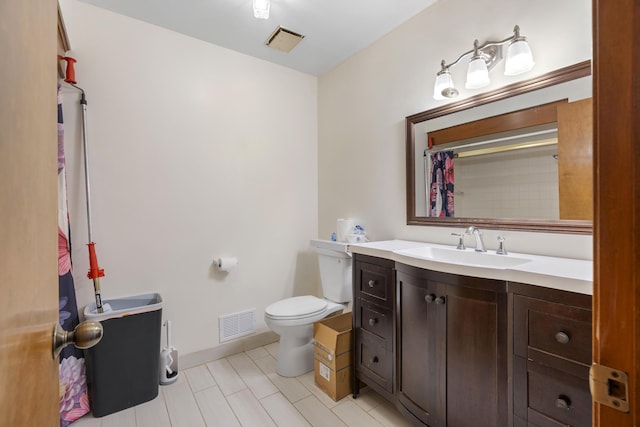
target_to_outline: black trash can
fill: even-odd
[[[103,325],[103,336],[101,341],[92,348],[85,350],[88,392],[91,411],[95,417],[101,417],[151,400],[158,396],[159,376],[159,362],[162,316],[162,297],[156,293],[102,301],[104,306],[109,305],[111,310],[101,313],[96,313],[96,303],[85,306],[84,315],[87,320],[98,321]]]

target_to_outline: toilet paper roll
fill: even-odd
[[[342,242],[347,242],[347,236],[353,232],[353,228],[355,224],[355,220],[348,218],[339,218],[337,221],[337,241]]]
[[[238,259],[234,257],[221,257],[216,260],[216,265],[219,270],[224,272],[228,272],[234,269],[238,264]]]

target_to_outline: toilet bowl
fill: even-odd
[[[280,336],[279,348],[277,358],[276,371],[279,375],[287,377],[295,377],[313,370],[313,323],[343,311],[352,298],[351,280],[351,255],[346,252],[347,244],[320,240],[312,240],[311,244],[315,247],[319,257],[320,275],[325,299],[310,295],[287,298],[276,302],[266,307],[264,318],[266,325]]]

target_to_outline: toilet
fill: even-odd
[[[324,240],[311,240],[311,244],[318,254],[320,275],[324,298],[320,298],[310,295],[287,298],[276,302],[266,307],[264,317],[266,325],[280,336],[276,368],[276,372],[281,376],[290,377],[298,376],[313,370],[313,323],[344,310],[346,306],[352,299],[352,283],[351,254],[346,252],[348,243],[335,242]]]

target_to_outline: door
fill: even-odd
[[[59,426],[58,403],[58,366],[51,353],[53,327],[58,320],[57,231],[56,66],[57,3],[49,0],[0,1],[0,50],[2,57],[0,68],[0,334],[0,426]]]
[[[399,265],[397,274],[400,324],[398,329],[400,350],[399,397],[401,404],[428,426],[502,426],[507,424],[507,352],[507,296],[504,282],[448,274]]]
[[[594,287],[593,362],[621,370],[629,374],[629,393],[630,413],[624,413],[594,402],[594,426],[613,427],[639,426],[640,380],[640,317],[640,73],[640,46],[638,39],[640,32],[640,2],[636,0],[621,0],[615,1],[593,0],[594,56],[594,196]]]
[[[438,398],[439,383],[446,372],[441,367],[445,360],[438,360],[438,341],[444,337],[445,333],[438,333],[438,329],[445,326],[439,318],[435,302],[437,291],[435,283],[398,271],[397,275],[399,308],[399,323],[398,327],[399,341],[399,373],[398,390],[400,402],[415,416],[428,425],[437,425],[444,412],[443,400]]]
[[[558,181],[563,184],[559,186],[559,202],[560,220],[593,220],[593,214],[593,142],[592,124],[593,108],[592,97],[582,100],[559,104],[557,108],[558,136]]]
[[[507,424],[507,316],[507,292],[497,292],[482,288],[482,280],[460,276],[459,280],[468,286],[446,285],[441,284],[437,287],[446,289],[446,296],[441,300],[439,309],[446,313],[446,399],[446,418],[448,426],[469,426],[482,427],[503,426]],[[495,287],[504,289],[504,283],[495,282]],[[438,295],[445,295],[441,290]]]

